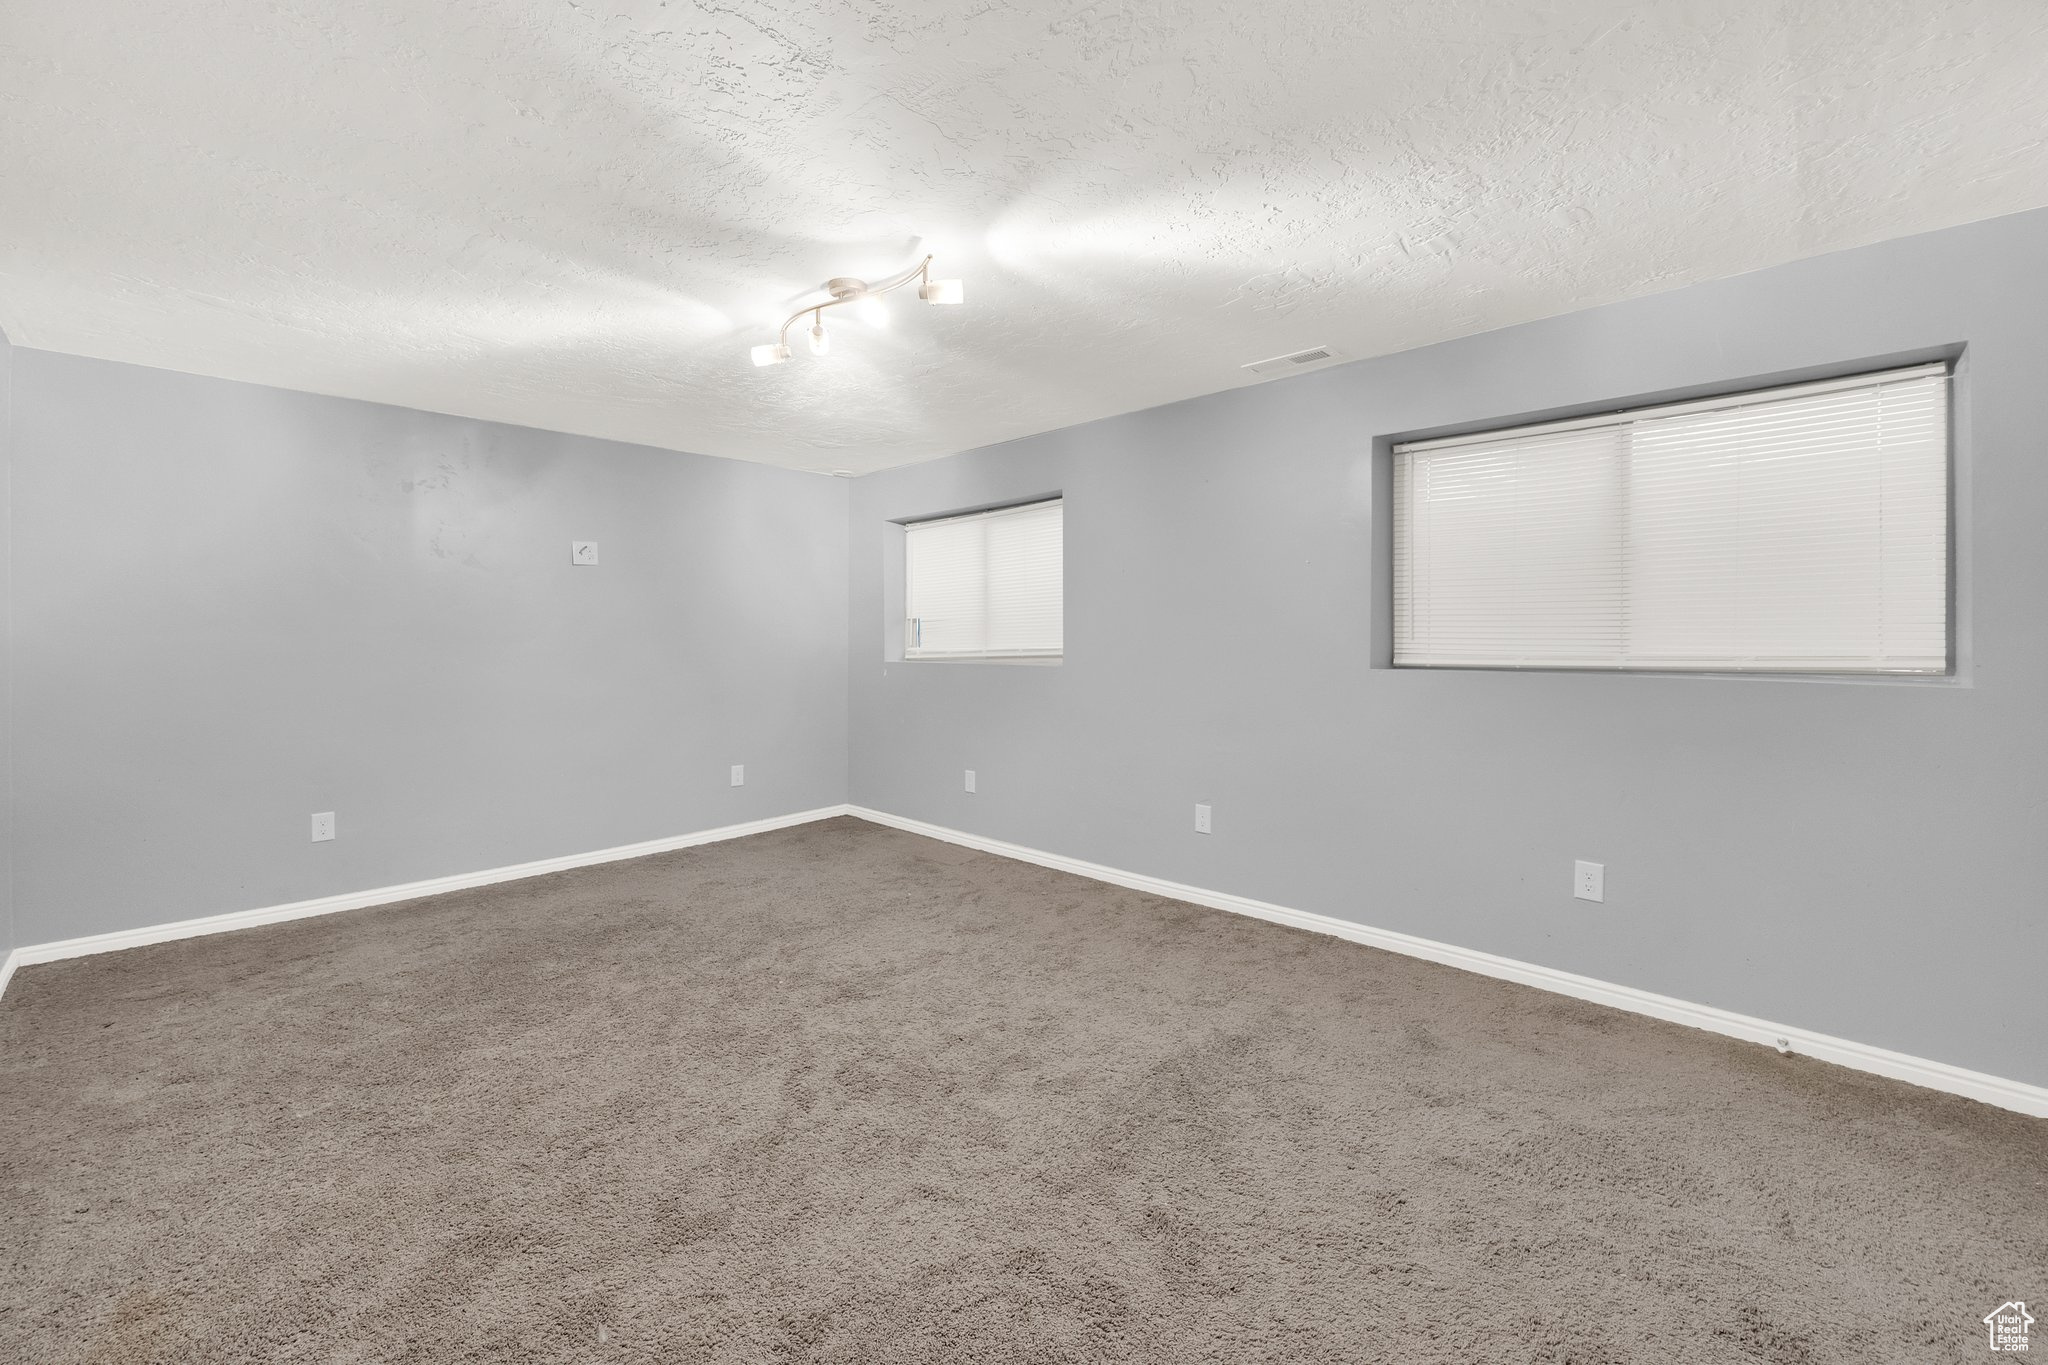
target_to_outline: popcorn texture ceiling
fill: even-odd
[[[213,0],[7,0],[0,25],[0,321],[15,343],[808,469],[867,471],[1247,383],[1242,363],[1318,344],[1370,356],[1854,245],[2048,204],[2048,7],[2037,0],[1701,0],[1650,6],[1635,0],[1302,0],[1004,4],[930,0],[497,0],[221,3]],[[746,352],[831,275],[891,272],[925,251],[968,286],[966,308],[930,308],[899,292],[888,330],[839,321],[831,355],[756,370]]]

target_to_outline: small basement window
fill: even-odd
[[[1938,364],[1587,418],[1394,446],[1394,664],[1399,667],[1612,669],[1851,674],[1940,674],[1949,670],[1949,374]]]
[[[1063,499],[1051,500],[913,523],[905,526],[906,659],[1058,658],[1063,651]]]

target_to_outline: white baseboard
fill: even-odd
[[[17,967],[379,905],[744,837],[851,813],[846,805],[836,805],[639,843],[296,902],[15,948],[0,968],[0,994]]]
[[[986,852],[1165,897],[1318,932],[1413,957],[1728,1036],[1968,1098],[2029,1115],[2048,1117],[2048,1088],[2041,1087],[1613,983],[1393,931],[1138,874],[853,805],[848,813],[864,820]]]
[[[1827,1061],[2036,1116],[2048,1117],[2048,1089],[1642,990],[1432,940],[1122,870],[866,808],[838,805],[651,841],[291,903],[16,948],[0,964],[0,996],[18,967],[401,901],[726,840],[848,814],[878,824],[1152,894],[1292,926]]]

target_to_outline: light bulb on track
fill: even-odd
[[[864,296],[856,303],[855,310],[862,320],[872,327],[885,328],[889,325],[890,317],[887,306],[878,298],[871,296]]]
[[[929,304],[938,305],[955,305],[964,303],[964,285],[960,279],[932,280],[919,289],[920,297]]]
[[[788,360],[791,356],[791,348],[785,344],[767,344],[751,347],[751,356],[755,366],[768,366]]]
[[[821,319],[814,321],[814,325],[809,333],[809,348],[812,355],[822,356],[829,352],[829,338]]]

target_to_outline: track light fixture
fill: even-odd
[[[808,315],[812,324],[808,330],[809,349],[813,355],[826,355],[830,346],[822,315],[825,309],[856,302],[861,316],[875,327],[887,326],[888,315],[878,296],[917,280],[919,297],[931,305],[956,305],[964,302],[964,285],[959,279],[933,280],[929,274],[932,257],[927,255],[921,262],[898,275],[873,283],[850,277],[837,277],[826,282],[825,289],[832,299],[800,309],[782,323],[777,343],[752,346],[750,353],[755,366],[768,366],[790,359],[793,352],[788,340],[790,328]]]

